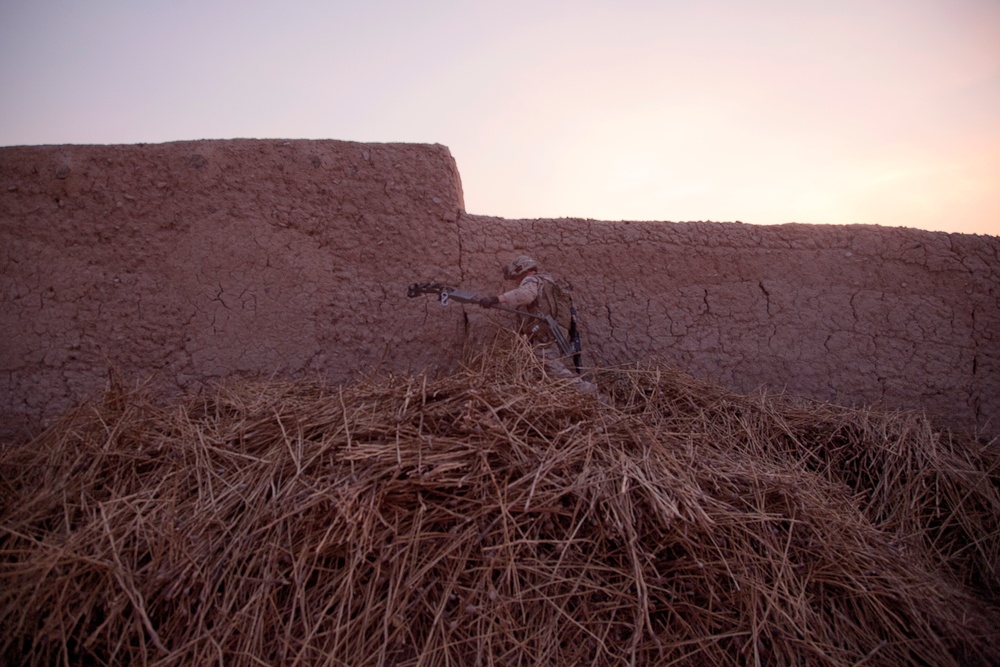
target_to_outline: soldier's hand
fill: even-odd
[[[489,308],[498,305],[500,302],[498,296],[491,296],[489,297],[484,297],[479,300],[479,305],[484,308]]]

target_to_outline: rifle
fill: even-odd
[[[576,331],[575,318],[571,327],[572,345],[559,325],[551,315],[542,315],[500,305],[490,307],[541,321],[546,324],[563,356],[567,357],[572,356],[577,373],[581,372],[581,356],[582,348],[579,335]],[[461,303],[479,303],[480,297],[471,292],[454,287],[435,282],[410,284],[407,291],[407,296],[411,298],[426,294],[436,294],[440,303],[446,307],[451,300]]]

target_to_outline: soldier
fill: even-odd
[[[518,286],[497,296],[482,297],[479,301],[480,307],[489,308],[499,305],[545,316],[550,316],[570,334],[572,311],[568,287],[557,282],[549,273],[541,273],[539,263],[527,256],[523,255],[515,258],[504,270],[506,280],[519,281]],[[547,372],[554,377],[568,380],[580,391],[600,396],[596,385],[585,380],[567,366],[572,360],[560,353],[548,328],[535,319],[521,317],[520,331],[528,336],[533,343],[536,356],[542,361]]]

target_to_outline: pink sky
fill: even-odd
[[[612,220],[709,220],[760,223],[864,223],[1000,236],[1000,2],[993,0],[746,1],[490,2],[373,0],[368,2],[178,0],[167,2],[37,0],[0,7],[0,145],[157,142],[210,138],[295,138],[440,143],[450,147],[461,172],[469,212],[511,218],[568,216]]]

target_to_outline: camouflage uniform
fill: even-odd
[[[499,303],[509,307],[542,315],[551,314],[542,312],[540,297],[544,288],[544,281],[553,279],[547,274],[535,274],[524,277],[518,287],[499,295]],[[539,321],[533,318],[521,317],[519,331],[528,334],[535,342],[551,342],[551,337],[548,333],[548,328]]]
[[[545,324],[534,318],[521,317],[519,331],[527,335],[534,344],[534,351],[550,376],[568,381],[581,392],[599,395],[596,385],[583,379],[566,365],[572,361],[563,357]],[[546,300],[540,298],[547,282],[551,283],[555,281],[550,274],[530,273],[522,279],[517,287],[501,294],[496,299],[501,305],[542,315],[556,315],[548,311]],[[528,271],[537,271],[537,264],[528,258],[522,256],[513,261],[506,274],[516,273],[510,269],[519,263],[523,265],[526,261],[529,266]]]

